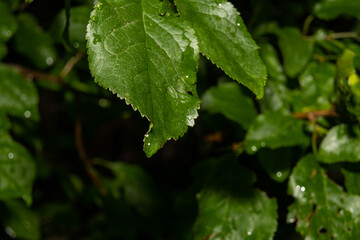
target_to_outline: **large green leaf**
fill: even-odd
[[[26,198],[30,195],[32,186],[35,176],[35,165],[33,161],[31,156],[23,146],[15,142],[8,135],[4,134],[0,136],[0,200],[22,197]]]
[[[288,216],[288,221],[292,223],[296,221],[296,230],[307,239],[312,240],[320,240],[337,239],[352,240],[360,238],[360,224],[359,220],[360,214],[360,197],[343,192],[341,187],[337,185],[328,178],[324,171],[319,165],[314,155],[308,155],[300,160],[300,161],[294,169],[290,177],[289,184],[289,192],[296,200],[290,208],[290,212]]]
[[[250,154],[254,153],[260,149],[265,147],[273,149],[298,145],[305,145],[308,143],[308,139],[305,135],[303,131],[303,122],[300,120],[293,117],[282,112],[265,112],[265,113],[258,115],[256,119],[252,125],[247,133],[245,140],[246,147],[246,151]]]
[[[321,2],[317,3],[314,7],[314,11],[316,15],[320,18],[328,20],[334,19],[335,18],[342,14],[347,14],[356,17],[360,20],[360,0],[322,0]]]
[[[203,163],[202,168],[198,168],[199,174],[202,178],[203,184],[202,190],[197,196],[199,208],[199,213],[194,228],[194,240],[200,240],[207,239],[211,240],[226,239],[242,240],[259,239],[263,240],[272,239],[277,227],[277,204],[275,199],[269,199],[264,192],[253,189],[252,186],[255,180],[255,176],[252,172],[238,164],[233,157],[229,156],[218,159],[209,160]]]
[[[239,13],[232,4],[224,0],[176,0],[176,4],[180,13],[180,16],[190,22],[196,30],[196,34],[198,38],[200,50],[205,56],[222,69],[232,78],[243,84],[255,93],[258,98],[262,98],[264,92],[263,88],[265,84],[266,77],[266,69],[259,56],[257,51],[258,47],[248,32],[244,23]]]
[[[340,124],[332,128],[328,133],[321,143],[319,150],[319,161],[326,163],[334,163],[347,161],[352,162],[360,162],[360,127],[357,126],[351,127],[344,124]]]
[[[17,23],[14,17],[11,12],[11,10],[7,4],[3,2],[0,2],[0,43],[4,42],[11,38],[12,36],[15,32],[17,28]]]
[[[28,81],[17,72],[9,67],[0,64],[0,111],[7,112],[12,115],[20,117],[34,119],[34,120],[38,119],[38,112],[37,107],[38,101],[38,97],[36,88],[32,82]]]
[[[5,230],[12,238],[18,238],[26,240],[35,240],[40,239],[40,220],[38,216],[32,211],[26,207],[23,203],[16,201],[6,201],[5,205],[6,207],[6,213],[8,216],[4,223],[6,227]]]
[[[269,76],[270,77],[275,80],[281,81],[282,82],[286,81],[286,76],[285,76],[283,67],[279,60],[279,58],[276,50],[271,44],[265,43],[260,45],[260,55],[265,65],[266,65]]]
[[[311,62],[308,66],[303,73],[299,76],[299,81],[301,89],[294,94],[293,103],[293,107],[295,112],[306,112],[310,111],[331,109],[332,105],[330,99],[330,98],[333,93],[334,89],[334,85],[336,73],[336,67],[332,64],[328,62],[321,63],[317,62]]]
[[[211,88],[205,92],[202,98],[203,99],[202,108],[206,109],[213,113],[220,113],[224,115],[228,118],[240,124],[243,128],[248,129],[251,124],[254,120],[256,116],[256,110],[253,101],[250,97],[244,95],[241,90],[240,86],[236,83],[225,83],[215,87]]]
[[[262,167],[265,169],[269,176],[271,178],[275,181],[280,182],[284,182],[288,177],[290,173],[292,161],[292,149],[290,148],[280,148],[282,149],[277,149],[273,150],[265,149],[259,151],[258,155],[259,161]]]
[[[288,113],[290,112],[290,108],[291,98],[290,91],[286,86],[285,82],[274,81],[271,79],[269,79],[267,84],[265,87],[265,91],[264,98],[259,101],[261,105],[261,109],[264,111],[282,111]]]
[[[27,13],[24,13],[18,16],[18,21],[19,27],[14,37],[15,48],[17,52],[23,55],[32,62],[33,65],[38,68],[45,68],[51,66],[55,62],[56,58],[56,50],[52,41],[49,34],[43,31],[43,29],[39,26],[35,17]]]
[[[194,30],[187,24],[174,16],[160,16],[158,11],[161,7],[161,2],[157,0],[136,0],[130,2],[123,0],[104,0],[99,2],[92,14],[87,33],[89,60],[91,70],[96,82],[119,96],[148,118],[151,123],[149,130],[144,139],[144,149],[148,157],[152,156],[170,138],[176,139],[187,131],[188,126],[194,126],[194,119],[198,116],[197,112],[200,102],[196,92],[196,76],[199,54]]]
[[[285,28],[277,30],[276,33],[278,37],[278,43],[281,50],[284,62],[284,66],[286,74],[291,77],[295,77],[305,66],[311,57],[313,52],[314,42],[311,40],[304,39],[300,32],[297,28],[285,27]]]

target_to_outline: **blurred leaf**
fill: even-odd
[[[278,81],[285,82],[286,81],[286,77],[281,63],[280,63],[278,55],[275,48],[269,43],[265,43],[260,45],[260,55],[267,68],[268,75],[273,79]]]
[[[314,42],[311,40],[304,39],[300,31],[296,28],[286,27],[275,32],[278,37],[278,43],[281,50],[284,62],[284,66],[286,74],[290,77],[295,77],[305,66],[311,57],[313,52]]]
[[[286,87],[285,83],[277,81],[272,81],[274,80],[270,79],[265,87],[265,91],[264,98],[259,101],[261,105],[262,110],[265,111],[282,111],[286,113],[290,113],[290,105],[291,101],[290,92],[288,88]]]
[[[206,91],[202,97],[203,101],[202,108],[207,110],[213,113],[221,113],[229,119],[234,121],[240,124],[244,129],[248,129],[251,124],[254,120],[256,116],[256,110],[253,101],[250,97],[245,96],[242,92],[240,86],[236,83],[231,82],[222,84],[216,87],[213,87]]]
[[[360,195],[360,173],[358,172],[353,172],[348,170],[342,169],[342,173],[344,174],[345,178],[345,185],[347,192],[353,194]]]
[[[7,55],[8,51],[8,49],[6,45],[2,43],[0,43],[0,61]]]
[[[325,137],[321,143],[319,150],[319,161],[330,164],[333,163],[348,161],[351,162],[356,162],[360,161],[360,127],[357,126],[351,127],[344,124],[340,124],[332,128]]]
[[[38,24],[34,16],[27,13],[23,13],[18,16],[18,21],[19,27],[14,37],[15,48],[17,52],[23,55],[28,59],[29,59],[34,66],[40,69],[43,69],[53,65],[54,61],[55,63],[57,53],[53,43],[49,35],[43,31],[43,30]]]
[[[3,42],[5,42],[11,38],[14,33],[15,33],[17,28],[17,24],[16,20],[13,15],[12,16],[11,10],[7,4],[3,2],[0,2],[0,44]]]
[[[292,161],[292,149],[288,148],[283,148],[274,150],[264,149],[260,151],[259,151],[258,155],[261,166],[265,169],[268,174],[270,178],[277,182],[284,182],[288,177],[290,173]]]
[[[323,0],[320,2],[314,5],[314,11],[317,17],[327,20],[330,20],[335,18],[342,14],[345,14],[350,15],[356,17],[360,20],[360,0]]]
[[[258,98],[262,98],[264,92],[263,88],[267,77],[266,70],[257,51],[258,47],[248,32],[244,23],[239,13],[232,4],[224,0],[184,0],[176,2],[181,17],[185,19],[191,23],[196,31],[199,43],[200,51],[215,64],[223,70],[228,75],[254,92]]]
[[[200,103],[196,90],[196,74],[199,56],[196,37],[193,29],[185,22],[174,16],[161,17],[158,12],[161,7],[161,2],[157,0],[139,1],[134,1],[130,4],[124,0],[119,1],[100,1],[92,13],[90,22],[87,31],[88,48],[90,68],[95,79],[100,85],[108,89],[130,104],[151,122],[149,130],[144,139],[144,147],[145,153],[149,157],[156,153],[170,138],[177,139],[187,131],[188,126],[193,126]]]
[[[79,7],[74,7],[70,9],[69,29],[69,33],[70,43],[73,48],[81,50],[86,50],[86,40],[85,42],[86,29],[89,19],[91,8],[87,6],[77,6]],[[59,14],[54,21],[51,28],[51,32],[53,36],[55,41],[59,42],[63,42],[63,33],[65,28],[66,20],[65,12],[63,9]]]
[[[232,156],[227,156],[222,158],[209,160],[201,164],[206,168],[199,169],[203,175],[203,186],[201,191],[197,196],[199,207],[199,214],[194,227],[194,240],[211,239],[235,239],[239,240],[246,239],[272,239],[277,227],[277,204],[275,199],[269,199],[264,192],[253,189],[252,186],[255,180],[255,175],[250,171],[238,164]]]
[[[28,81],[17,72],[9,67],[0,64],[0,111],[7,112],[14,116],[36,120],[39,118],[38,113],[37,107],[38,101],[38,96],[37,91],[35,86],[32,82]]]
[[[265,113],[258,115],[256,119],[252,125],[247,133],[245,140],[246,150],[249,154],[253,154],[260,149],[266,147],[272,149],[283,147],[288,147],[298,145],[307,145],[309,141],[307,137],[303,131],[303,123],[301,120],[297,119],[290,115],[285,114],[281,112],[265,112]]]
[[[343,192],[341,187],[337,185],[326,176],[325,171],[319,165],[314,155],[308,155],[302,158],[293,171],[290,177],[289,184],[289,193],[295,198],[295,202],[288,208],[291,210],[288,216],[288,221],[292,223],[296,220],[296,230],[307,239],[325,240],[332,239],[338,239],[351,240],[360,238],[360,223],[358,220],[360,216],[360,197]]]
[[[6,115],[0,112],[0,136],[4,135],[8,130],[10,128],[10,124],[9,120]]]
[[[317,110],[324,110],[331,109],[332,105],[330,101],[330,98],[333,93],[334,89],[334,85],[336,73],[336,69],[334,65],[328,62],[321,63],[317,62],[311,62],[299,78],[301,89],[297,91],[293,99],[293,106],[295,112],[305,112]]]
[[[31,194],[32,184],[34,180],[35,176],[35,165],[33,161],[31,156],[23,146],[15,142],[8,135],[0,135],[0,199],[9,199],[29,196]]]
[[[5,229],[12,238],[16,238],[28,240],[35,240],[40,239],[40,220],[36,214],[25,206],[23,203],[16,201],[6,201],[5,204],[8,215],[8,217],[5,221]],[[13,234],[13,236],[10,235]]]

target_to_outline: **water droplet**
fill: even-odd
[[[220,7],[223,5],[220,3],[217,5]]]
[[[305,187],[301,187],[300,191],[301,190],[303,193],[305,191]]]
[[[46,60],[46,64],[48,65],[52,65],[54,61],[52,57],[47,57]]]
[[[186,77],[187,78],[189,78],[188,74]]]
[[[266,143],[265,142],[261,142],[260,146],[261,145],[263,147],[265,147]]]
[[[25,118],[30,118],[31,116],[31,112],[29,111],[25,111],[24,114]]]
[[[75,42],[74,45],[75,48],[79,48],[80,45],[79,42]]]
[[[282,178],[282,171],[281,173],[280,171],[276,173],[276,176],[280,178],[281,176]]]
[[[302,201],[305,202],[308,200],[305,198],[303,198]]]
[[[14,154],[13,153],[9,153],[8,156],[9,159],[13,159],[14,158]]]
[[[241,24],[239,23],[237,23],[237,25],[239,28]]]
[[[294,217],[293,219],[292,217],[289,221],[290,223],[294,223],[295,221]]]
[[[253,234],[251,233],[253,232],[249,231],[247,233],[249,236]]]
[[[149,146],[150,146],[150,143],[146,144]]]
[[[16,234],[14,230],[8,226],[5,228],[5,231],[8,235],[9,236],[14,239],[16,238]]]
[[[147,135],[146,133],[145,138],[149,137],[148,133]]]
[[[255,152],[257,149],[257,147],[256,146],[252,146],[251,149],[251,150]]]
[[[296,190],[300,190],[301,187],[298,185],[296,186]]]

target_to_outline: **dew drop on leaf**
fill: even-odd
[[[5,231],[8,235],[9,236],[13,239],[17,238],[16,237],[16,234],[14,230],[8,226],[5,228]]]
[[[9,159],[13,159],[14,158],[14,154],[13,153],[9,153],[8,156]]]
[[[52,57],[47,57],[46,60],[46,64],[48,65],[52,65],[54,61]]]
[[[281,176],[282,178],[282,172],[278,172],[277,171],[276,176],[280,178]]]
[[[31,116],[31,112],[29,111],[25,111],[24,114],[25,118],[30,118]]]

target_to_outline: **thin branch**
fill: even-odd
[[[307,36],[309,28],[311,23],[314,19],[314,17],[315,16],[312,15],[308,16],[305,20],[303,25],[302,34],[303,36]]]
[[[314,122],[319,117],[340,117],[340,115],[336,112],[335,108],[331,108],[333,109],[327,110],[312,111],[301,113],[295,113],[291,114],[296,118],[301,119],[307,119],[310,121]]]
[[[340,32],[338,33],[332,33],[327,36],[327,40],[330,41],[334,39],[351,38],[358,38],[360,37],[359,33],[353,32]]]
[[[59,76],[63,79],[68,75],[76,64],[85,56],[86,52],[87,51],[80,51],[82,52],[78,52],[76,55],[69,59],[67,63],[66,63]]]
[[[22,75],[28,79],[31,80],[35,78],[36,79],[47,81],[59,84],[61,84],[62,80],[61,77],[52,75],[42,72],[25,67],[15,64],[9,64],[10,67],[16,70]]]

